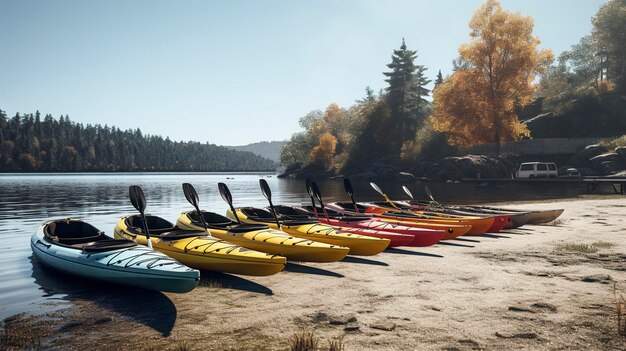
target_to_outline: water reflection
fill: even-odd
[[[177,312],[176,307],[168,297],[159,292],[120,286],[86,280],[70,276],[53,270],[44,266],[31,256],[32,271],[31,276],[35,285],[43,292],[41,296],[49,300],[57,300],[62,303],[54,304],[57,308],[68,302],[80,300],[86,300],[115,313],[143,324],[159,332],[164,336],[170,335],[176,320]]]

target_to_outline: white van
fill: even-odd
[[[550,178],[557,177],[558,173],[557,168],[555,163],[539,162],[529,162],[527,163],[522,163],[519,168],[516,172],[516,178],[541,178],[539,177]]]

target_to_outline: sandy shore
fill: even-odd
[[[291,336],[302,330],[314,331],[323,349],[327,349],[328,341],[342,338],[346,350],[574,350],[626,350],[626,339],[618,336],[614,284],[626,296],[626,197],[608,197],[517,205],[526,208],[564,208],[565,212],[556,225],[530,226],[497,234],[463,238],[432,247],[391,250],[374,257],[350,257],[341,262],[329,264],[290,264],[285,272],[269,277],[251,278],[205,273],[201,286],[186,295],[151,293],[114,287],[103,288],[101,294],[70,293],[73,307],[48,315],[35,317],[17,316],[4,321],[4,342],[11,341],[15,345],[33,343],[54,349],[131,349],[287,350]],[[42,337],[19,336],[20,328],[27,328]],[[592,246],[578,248],[569,244],[588,244]]]

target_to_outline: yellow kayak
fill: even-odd
[[[161,217],[145,215],[150,233],[150,239],[154,249],[167,255],[190,267],[198,269],[245,275],[262,276],[272,275],[283,270],[286,263],[286,258],[252,250],[206,235],[205,232],[181,230]],[[133,240],[142,245],[146,245],[147,241],[142,229],[141,220],[139,214],[120,218],[115,227],[114,232],[115,238],[125,238]]]
[[[356,234],[340,232],[332,226],[320,223],[316,220],[306,219],[298,219],[280,220],[281,226],[279,228],[271,212],[261,209],[248,207],[236,209],[238,218],[244,223],[255,224],[262,224],[274,229],[279,229],[289,234],[297,237],[335,245],[345,246],[350,249],[349,254],[368,256],[375,255],[385,250],[390,243],[390,239],[373,237]],[[227,217],[234,218],[231,210],[227,210]]]
[[[305,239],[292,236],[264,225],[240,224],[216,213],[201,211],[205,221],[209,228],[211,235],[250,249],[284,256],[291,260],[317,262],[334,262],[342,259],[349,253],[349,248]],[[193,230],[203,230],[203,223],[195,210],[181,213],[177,220],[177,226],[182,229]]]

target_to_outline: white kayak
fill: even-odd
[[[45,265],[62,272],[89,279],[159,291],[183,293],[190,291],[196,287],[199,281],[200,275],[199,271],[192,269],[161,253],[139,245],[131,240],[124,240],[112,239],[93,226],[83,221],[72,219],[45,221],[31,237],[31,248],[36,258]]]

